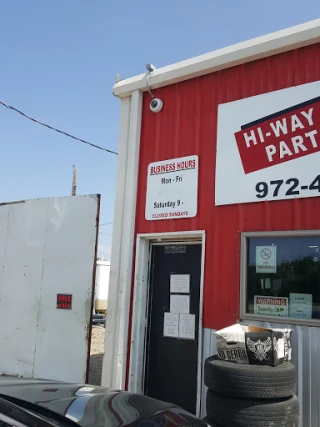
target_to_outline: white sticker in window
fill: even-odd
[[[288,298],[280,297],[271,297],[255,295],[254,298],[254,313],[258,315],[265,316],[271,316],[288,317]]]
[[[276,246],[256,246],[256,273],[276,273],[277,271],[277,265]]]
[[[290,297],[289,316],[295,318],[300,318],[311,319],[312,317],[312,309],[313,301],[312,303],[313,298],[312,294],[308,294],[290,293]]]

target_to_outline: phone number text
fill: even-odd
[[[275,180],[268,182],[261,182],[257,183],[255,187],[256,193],[256,198],[262,199],[266,197],[271,193],[273,197],[278,197],[280,191],[285,190],[285,196],[295,196],[307,190],[310,191],[316,191],[320,192],[320,175],[318,175],[311,183],[307,184],[300,184],[299,179],[295,178],[290,178],[286,180]]]

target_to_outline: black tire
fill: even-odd
[[[265,401],[237,399],[224,396],[214,393],[209,390],[207,394],[207,416],[212,422],[225,427],[267,427],[271,426],[282,427],[298,427],[299,409],[298,397],[294,396],[289,399],[274,401]]]
[[[296,370],[294,365],[289,362],[284,363],[274,367],[263,365],[240,364],[218,360],[214,357],[211,357],[206,360],[204,370],[204,381],[206,386],[212,391],[226,396],[252,399],[270,399],[285,398],[293,396],[296,391]]]

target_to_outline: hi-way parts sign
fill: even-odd
[[[195,155],[182,158],[173,159],[149,164],[148,169],[147,190],[145,216],[147,220],[156,220],[177,219],[193,217],[197,216],[198,180],[198,156]]]
[[[215,204],[220,205],[298,198],[315,197],[320,196],[320,81],[312,83],[277,91],[225,104],[219,106],[218,117],[216,184]]]

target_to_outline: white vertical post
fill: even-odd
[[[121,106],[119,148],[119,154],[114,219],[108,304],[105,344],[105,353],[103,361],[102,380],[102,385],[114,388],[124,388],[127,359],[128,332],[133,254],[138,174],[142,105],[143,92],[135,91],[130,98],[122,99]]]

